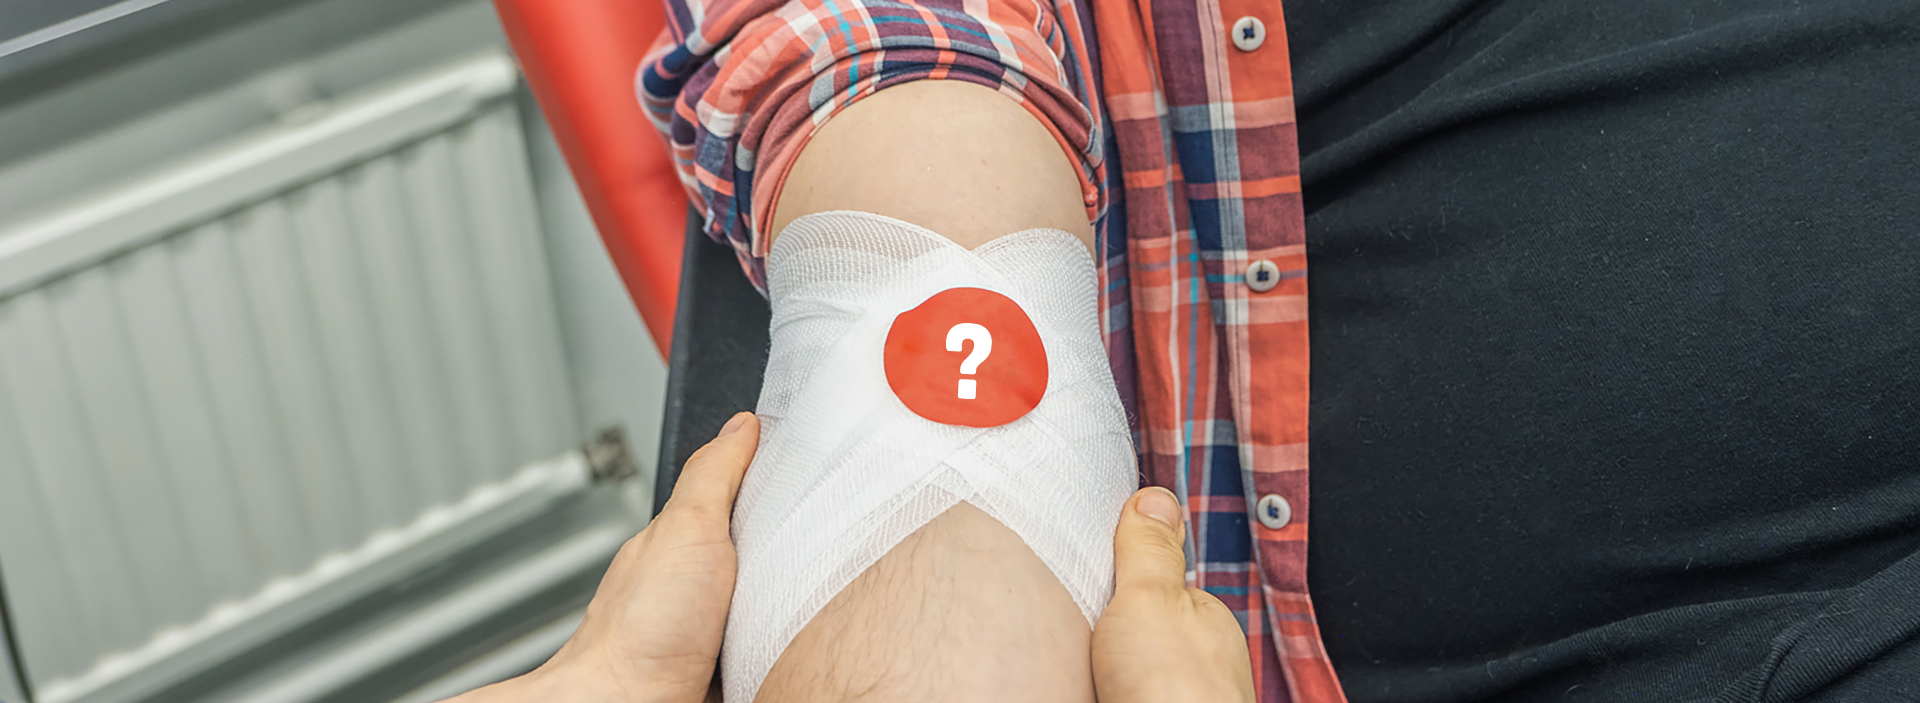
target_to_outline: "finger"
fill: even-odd
[[[1116,588],[1120,591],[1135,590],[1159,591],[1171,595],[1183,592],[1186,584],[1183,545],[1183,512],[1173,494],[1164,488],[1152,487],[1136,492],[1123,509],[1115,535]]]
[[[1200,588],[1188,588],[1185,592],[1192,604],[1192,611],[1198,615],[1199,622],[1211,626],[1216,632],[1227,633],[1244,645],[1244,635],[1232,610],[1216,596]]]
[[[693,454],[684,465],[663,513],[671,511],[693,515],[728,515],[745,473],[757,448],[760,421],[752,413],[742,412],[733,416],[714,439]]]

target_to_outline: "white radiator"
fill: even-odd
[[[519,122],[510,96],[517,75],[509,59],[488,55],[310,117],[12,230],[0,230],[0,559],[21,655],[39,702],[129,698],[291,627],[377,572],[394,573],[455,547],[474,524],[499,523],[584,484],[582,463],[568,448],[579,441]]]

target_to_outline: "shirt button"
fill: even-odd
[[[1264,42],[1266,31],[1263,23],[1259,18],[1251,16],[1245,16],[1236,21],[1232,29],[1232,39],[1235,46],[1242,51],[1251,52],[1259,48]]]
[[[1271,260],[1261,259],[1253,262],[1249,265],[1245,273],[1245,281],[1247,286],[1255,292],[1266,292],[1275,287],[1279,281],[1281,271]]]
[[[1260,523],[1269,529],[1276,530],[1284,528],[1291,520],[1291,507],[1288,501],[1278,494],[1268,494],[1263,496],[1258,500],[1255,512]]]

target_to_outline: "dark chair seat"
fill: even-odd
[[[687,458],[717,434],[727,419],[739,411],[755,409],[769,349],[769,311],[767,301],[748,282],[732,249],[709,239],[703,232],[699,214],[690,212],[668,364],[668,376],[653,512],[657,513],[666,502]]]

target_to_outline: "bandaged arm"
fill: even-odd
[[[1020,535],[964,502],[933,520],[869,568],[814,617],[782,653],[757,694],[760,701],[829,699],[857,689],[929,700],[1091,700],[1087,654],[1089,595],[1072,593]],[[884,90],[837,115],[815,135],[789,175],[774,220],[776,233],[801,216],[827,211],[857,211],[905,221],[971,249],[1014,232],[1039,229],[1070,233],[1085,247],[1091,239],[1079,178],[1057,141],[1029,112],[990,90],[959,82],[927,81]],[[1124,497],[1133,487],[1131,462],[1124,451],[1106,461],[1104,480],[1087,466],[1086,492]],[[1089,316],[1076,341],[1098,345],[1091,288],[1052,303],[1085,307]],[[1090,529],[1104,541],[1117,500]],[[745,702],[740,685],[729,685],[728,699]],[[1090,281],[1092,262],[1088,256],[1075,262]],[[778,258],[769,262],[769,275],[780,276]]]

